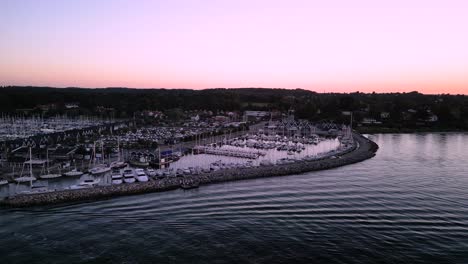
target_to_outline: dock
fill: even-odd
[[[71,202],[88,201],[110,198],[116,196],[130,195],[153,192],[159,192],[183,188],[184,182],[191,181],[198,181],[200,187],[206,184],[220,183],[228,181],[243,180],[265,177],[293,175],[313,171],[330,169],[355,163],[374,157],[378,149],[378,145],[370,140],[358,134],[353,134],[354,139],[357,143],[354,148],[336,154],[335,158],[326,157],[311,161],[302,161],[290,164],[265,166],[246,168],[237,168],[220,171],[215,171],[194,176],[166,178],[147,182],[123,185],[102,186],[91,188],[75,190],[67,190],[52,192],[35,194],[19,195],[0,201],[0,205],[12,207],[21,207],[36,206]]]

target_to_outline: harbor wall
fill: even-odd
[[[230,181],[250,179],[264,177],[280,176],[291,175],[320,170],[330,169],[359,162],[373,157],[378,149],[378,145],[370,140],[358,134],[353,134],[354,138],[357,143],[355,147],[344,153],[336,154],[334,158],[329,157],[311,161],[303,161],[285,165],[277,165],[246,168],[238,168],[226,170],[222,170],[193,176],[183,177],[172,177],[159,180],[154,180],[144,183],[139,183],[104,186],[75,190],[66,190],[44,193],[21,195],[14,196],[4,200],[0,201],[0,205],[15,207],[23,207],[62,203],[68,202],[89,201],[114,197],[117,196],[139,194],[153,192],[159,192],[177,189],[181,187],[183,181],[195,181],[202,185]]]

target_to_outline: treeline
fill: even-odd
[[[368,94],[358,92],[347,94],[329,93],[321,94],[301,89],[281,89],[259,88],[191,90],[187,89],[139,89],[117,88],[93,89],[71,88],[29,87],[18,87],[10,86],[0,88],[0,112],[7,113],[14,113],[21,109],[31,109],[39,112],[38,105],[55,105],[55,109],[49,111],[54,114],[59,114],[71,112],[64,106],[68,103],[75,103],[79,105],[78,109],[71,110],[76,114],[98,114],[103,111],[111,111],[115,118],[132,117],[135,112],[147,110],[167,111],[168,109],[226,111],[263,110],[269,111],[273,110],[286,111],[294,108],[297,117],[312,120],[332,119],[343,122],[349,118],[342,111],[352,111],[357,121],[369,118],[380,120],[387,126],[402,126],[420,125],[433,115],[437,116],[437,122],[431,122],[432,126],[449,127],[464,129],[468,129],[468,96],[462,95],[425,95],[415,92],[406,93]]]

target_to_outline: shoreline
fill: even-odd
[[[131,195],[155,192],[161,192],[183,188],[183,180],[198,181],[200,186],[208,184],[239,180],[268,177],[291,175],[314,171],[330,169],[360,162],[374,157],[379,147],[376,143],[356,133],[352,135],[357,143],[354,148],[344,153],[337,154],[335,159],[328,157],[312,161],[303,161],[285,165],[274,165],[270,166],[236,169],[232,169],[201,174],[196,176],[190,176],[182,178],[165,178],[157,181],[153,180],[143,183],[139,183],[119,185],[101,186],[91,188],[75,190],[65,190],[42,193],[17,195],[0,201],[0,206],[9,207],[27,207],[74,202],[84,202],[110,198],[118,196]]]
[[[426,133],[464,133],[468,132],[468,130],[458,129],[449,129],[451,128],[443,129],[439,129],[423,128],[419,129],[403,128],[392,128],[380,127],[382,128],[376,127],[359,127],[355,129],[361,134],[403,134]]]

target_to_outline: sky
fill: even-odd
[[[407,92],[468,94],[468,1],[462,0],[182,0],[0,0],[0,85],[25,85],[67,87],[191,88],[196,89],[224,87],[256,87],[299,88],[322,92]]]

